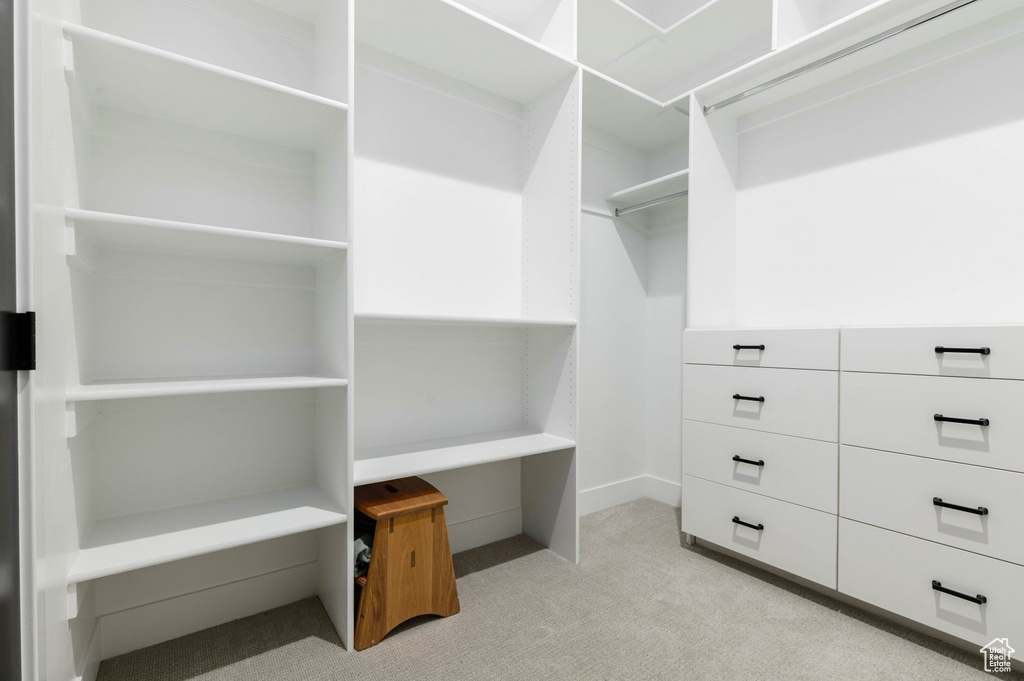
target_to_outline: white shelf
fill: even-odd
[[[377,447],[358,449],[355,456],[355,484],[360,485],[379,481],[448,470],[563,450],[577,446],[574,441],[545,433],[533,433],[523,430],[511,430]]]
[[[66,396],[68,403],[80,402],[138,398],[262,391],[343,387],[348,385],[348,379],[314,376],[267,376],[202,379],[182,379],[115,381],[98,381],[69,389]]]
[[[304,487],[150,512],[98,521],[88,534],[68,576],[68,584],[77,583],[209,553],[339,524],[346,522],[347,516],[317,487]]]
[[[521,318],[456,316],[438,315],[411,315],[380,313],[356,313],[356,323],[410,325],[420,324],[425,325],[483,326],[530,327],[542,326],[551,327],[576,327],[577,321],[570,319],[529,319]]]
[[[67,66],[87,103],[94,107],[108,107],[295,148],[316,150],[318,143],[348,115],[345,104],[74,24],[64,24],[64,35],[73,45],[73,57]]]
[[[75,233],[85,236],[96,246],[121,249],[151,251],[248,260],[300,264],[313,264],[330,258],[346,250],[347,243],[228,228],[75,209],[65,209],[67,223],[73,224]]]
[[[760,85],[948,4],[950,0],[880,0],[872,4],[758,59],[753,60],[697,88],[702,105],[707,106]],[[837,81],[844,76],[913,49],[950,34],[964,31],[969,27],[1020,7],[1017,0],[986,0],[969,5],[914,29],[752,97],[723,110],[734,116],[741,116],[816,87]]]
[[[612,204],[618,207],[627,207],[643,203],[688,190],[689,182],[689,170],[685,169],[611,194],[607,199]]]
[[[530,102],[576,72],[575,64],[552,50],[509,29],[496,22],[447,0],[374,0],[358,6],[356,31],[360,41],[374,48],[519,103]]]

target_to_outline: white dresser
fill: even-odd
[[[997,637],[1024,642],[1024,394],[1024,327],[950,327],[926,328],[844,329],[842,333],[840,499],[838,588],[841,592],[982,646]]]
[[[819,330],[689,330],[684,341],[682,531],[980,646],[998,637],[1024,642],[1024,327],[952,327]]]
[[[693,330],[684,333],[682,531],[834,589],[836,584],[839,363],[839,332],[834,329],[783,330]]]

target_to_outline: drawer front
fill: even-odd
[[[1024,568],[1012,564],[844,519],[839,520],[839,591],[980,646],[985,645],[997,637],[1008,637],[1011,643],[1024,640],[1024,588]],[[936,580],[944,587],[973,596],[984,595],[988,602],[980,605],[933,589],[932,580]]]
[[[1024,382],[1016,381],[853,373],[843,372],[842,377],[841,441],[846,444],[1024,472],[1024,421],[1019,413],[1024,400]],[[935,421],[936,414],[948,417],[979,420],[985,417],[990,425],[964,424]]]
[[[848,371],[1024,379],[1024,327],[944,327],[881,329],[843,329],[841,364],[843,370]],[[988,354],[968,351],[988,348]],[[936,351],[940,346],[944,352]]]
[[[683,418],[725,425],[829,441],[837,441],[838,401],[838,372],[689,365],[684,367],[683,402]],[[765,398],[762,402],[734,398],[734,395]]]
[[[683,421],[683,473],[733,487],[832,513],[837,513],[837,494],[838,444],[691,421]],[[733,457],[739,457],[747,461],[736,461]]]
[[[828,587],[836,588],[836,550],[837,518],[833,515],[684,475],[682,479],[682,531]],[[762,531],[732,522],[734,516],[753,525],[763,525]]]
[[[730,330],[688,330],[684,332],[683,350],[685,363],[784,368],[837,370],[839,360],[839,329],[764,330],[748,329]],[[734,346],[756,346],[738,348]]]
[[[841,516],[1024,565],[1024,474],[844,446],[841,451],[840,506]],[[935,497],[945,503],[988,512],[984,515],[936,505]]]

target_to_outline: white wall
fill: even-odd
[[[1024,44],[1019,37],[989,45],[748,131],[739,136],[735,262],[735,322],[741,326],[810,326],[1009,323],[1022,321],[1020,294],[1024,284],[1021,188],[1024,184],[1024,90],[1008,83],[1005,75],[1018,72],[1024,60]],[[698,280],[694,290],[712,296],[711,287]],[[704,326],[708,316],[691,317],[691,325]],[[695,261],[702,259],[702,251],[693,251]]]

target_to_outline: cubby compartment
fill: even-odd
[[[574,160],[578,153],[579,82],[576,66],[462,11],[455,15],[465,30],[441,48],[432,37],[397,44],[394,37],[412,29],[407,23],[418,16],[385,16],[376,8],[363,20],[370,25],[363,37],[374,42],[357,45],[356,91],[364,106],[378,113],[361,121],[356,133],[356,222],[361,245],[357,255],[355,311],[360,314],[527,319],[573,319],[575,315],[574,280],[577,259],[578,183]],[[454,9],[442,3],[415,3],[424,13],[427,7]],[[426,30],[416,26],[417,37]]]
[[[356,439],[355,484],[359,484],[462,467],[574,447],[575,328],[571,326],[521,326],[497,324],[419,323],[364,321],[357,323],[356,352],[360,373],[360,405]]]
[[[86,26],[224,69],[342,102],[347,101],[347,38],[350,10],[349,1],[343,0],[81,0],[82,23]]]
[[[72,403],[69,407],[69,453],[79,534],[79,551],[68,576],[69,583],[76,583],[345,522],[348,502],[343,454],[346,449],[346,388],[326,388],[229,394],[160,397]]]
[[[68,24],[63,35],[70,45],[67,69],[78,185],[69,189],[66,206],[99,213],[341,242],[347,241],[347,194],[337,188],[347,186],[347,107],[342,104],[241,79],[104,33]]]
[[[581,63],[661,101],[685,101],[684,95],[697,86],[770,51],[772,47],[773,0],[580,0],[578,25],[578,55]]]
[[[252,261],[164,251],[124,250],[115,243],[95,242],[75,228],[74,253],[69,257],[78,375],[82,388],[71,392],[76,397],[114,388],[131,390],[141,382],[167,381],[169,390],[184,382],[200,383],[204,380],[248,379],[256,383],[281,376],[338,382],[346,376],[347,325],[346,256],[343,252],[316,264]]]

